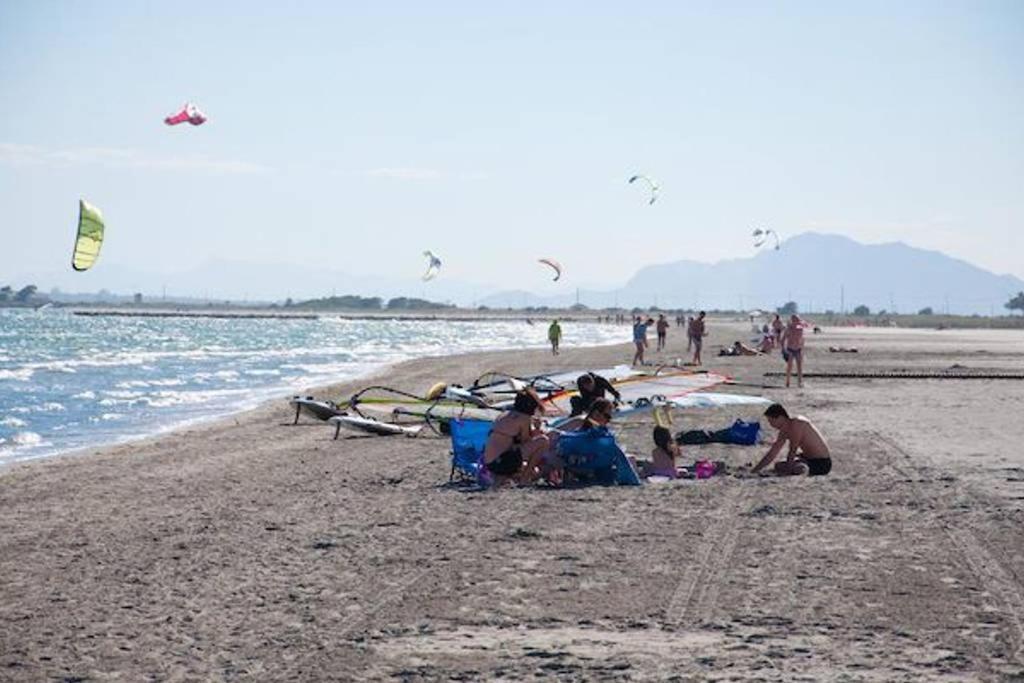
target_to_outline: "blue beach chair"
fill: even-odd
[[[493,422],[481,420],[467,419],[453,419],[449,423],[452,445],[452,463],[449,481],[453,480],[457,472],[462,479],[471,480],[483,486],[488,486],[491,482],[490,474],[483,466],[483,455],[485,447],[493,426]]]

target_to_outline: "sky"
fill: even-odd
[[[1019,239],[1024,213],[1024,4],[1015,0],[954,2],[653,2],[631,6],[608,2],[155,3],[4,0],[0,5],[0,238],[0,277],[68,270],[80,196],[103,209],[108,236],[99,263],[173,273],[216,259],[334,269],[358,275],[417,277],[427,248],[444,258],[443,278],[550,293],[561,287],[620,285],[644,265],[687,259],[707,262],[753,253],[751,230],[770,226],[784,237],[811,230],[838,233],[866,242],[899,241],[948,253],[999,273],[1024,277]],[[210,116],[204,126],[166,127],[161,120],[189,100]],[[644,189],[626,182],[633,173],[647,173],[661,184],[660,198],[650,206]],[[540,257],[556,257],[567,270],[562,283],[549,283]]]

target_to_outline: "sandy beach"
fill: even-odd
[[[0,681],[125,681],[260,680],[562,680],[973,681],[1024,680],[1024,380],[814,379],[803,389],[782,389],[763,373],[783,369],[780,357],[716,358],[717,346],[746,336],[747,324],[713,322],[704,365],[747,383],[726,390],[764,395],[812,418],[828,438],[837,466],[826,478],[733,478],[616,488],[476,490],[448,485],[449,441],[434,437],[333,439],[333,428],[306,419],[295,427],[286,397],[236,417],[144,441],[0,469]],[[807,370],[981,369],[1012,372],[1024,371],[1024,333],[1011,331],[856,329],[831,329],[809,339]],[[437,380],[467,382],[488,369],[522,374],[628,363],[632,350],[625,346],[479,354],[403,362],[373,380],[420,392]],[[719,427],[761,411],[741,409],[675,412],[676,428]],[[767,447],[684,446],[684,458],[710,457],[737,465],[755,460]],[[650,415],[615,423],[624,446],[633,454],[650,452]],[[673,327],[663,360],[685,357],[685,339]],[[366,381],[303,392],[337,398]],[[857,346],[858,354],[829,354],[828,345]]]

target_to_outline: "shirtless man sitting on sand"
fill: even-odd
[[[495,422],[485,447],[483,456],[484,466],[494,475],[496,487],[513,480],[523,483],[527,483],[537,479],[538,468],[545,453],[549,447],[549,439],[535,420],[535,415],[541,406],[539,398],[531,389],[516,394],[512,410],[500,416]]]
[[[753,468],[752,473],[756,474],[769,465],[777,456],[785,443],[789,441],[789,452],[786,460],[775,464],[774,469],[776,475],[800,475],[807,474],[811,476],[826,475],[831,471],[832,463],[828,445],[819,431],[806,417],[800,416],[791,417],[783,406],[777,403],[769,406],[764,413],[772,427],[778,430],[778,437],[762,460]]]

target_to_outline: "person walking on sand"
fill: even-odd
[[[551,345],[553,355],[559,355],[559,347],[562,336],[562,331],[557,319],[554,319],[548,329],[548,338]]]
[[[779,314],[775,314],[773,319],[771,322],[771,333],[774,338],[774,342],[776,345],[780,344],[784,326]]]
[[[769,406],[764,413],[770,425],[778,431],[778,436],[767,453],[752,470],[752,474],[758,474],[773,461],[788,441],[789,449],[786,460],[776,463],[774,467],[775,474],[780,476],[801,475],[820,476],[828,474],[833,466],[829,448],[822,434],[806,417],[800,416],[791,417],[781,404],[776,403]]]
[[[669,328],[669,324],[664,314],[660,314],[656,324],[657,340],[657,351],[663,351],[666,345],[667,333]]]
[[[786,371],[785,386],[789,388],[793,365],[795,361],[797,367],[798,387],[803,387],[803,377],[802,356],[804,348],[804,329],[809,325],[794,313],[782,332],[780,343],[783,357],[786,362]]]
[[[636,350],[633,359],[632,365],[645,365],[644,353],[648,345],[647,332],[649,325],[653,323],[653,319],[648,318],[646,321],[642,321],[638,315],[633,327],[633,339]]]
[[[706,311],[700,311],[696,319],[693,320],[689,328],[689,338],[694,352],[692,364],[699,366],[702,364],[701,354],[704,335],[705,337],[707,333],[705,320],[706,316]]]

